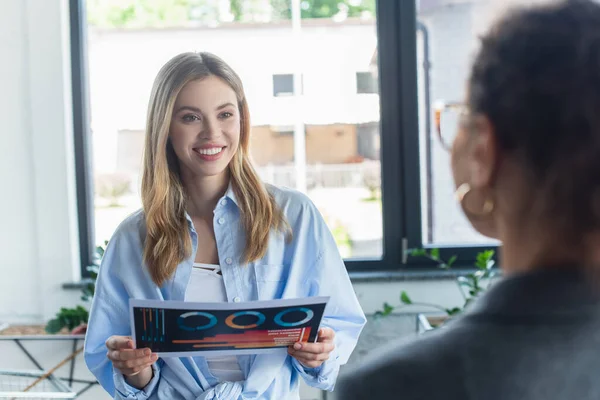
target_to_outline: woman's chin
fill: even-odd
[[[199,171],[198,175],[205,178],[222,176],[225,175],[226,169],[220,168],[222,169],[210,168],[212,169],[207,169],[200,171]]]
[[[195,166],[195,168],[187,170],[191,173],[191,176],[195,179],[201,179],[206,178],[217,177],[225,174],[227,168],[219,167],[215,165],[206,165],[204,166]]]

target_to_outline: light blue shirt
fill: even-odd
[[[320,327],[329,327],[335,331],[335,349],[319,368],[306,368],[286,353],[239,356],[238,360],[247,380],[240,382],[220,382],[211,374],[204,357],[160,358],[154,366],[154,377],[142,391],[129,386],[107,358],[106,340],[113,335],[131,335],[128,306],[129,298],[183,301],[197,250],[197,235],[189,216],[188,225],[193,247],[192,256],[180,264],[173,276],[159,288],[154,284],[142,260],[142,252],[145,235],[145,220],[141,210],[128,218],[117,228],[105,252],[96,285],[96,290],[90,313],[85,345],[85,359],[87,366],[107,392],[118,399],[278,400],[299,399],[299,379],[303,378],[310,386],[329,391],[333,390],[340,366],[346,363],[355,346],[366,319],[357,299],[333,237],[316,207],[306,196],[296,191],[268,186],[270,192],[283,212],[292,229],[293,239],[287,242],[281,233],[271,232],[267,254],[260,260],[244,265],[240,265],[245,239],[237,202],[231,187],[219,201],[214,211],[214,228],[219,258],[228,301],[233,302],[321,296],[331,296]]]

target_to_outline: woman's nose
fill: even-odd
[[[217,121],[213,121],[206,119],[201,134],[203,138],[210,139],[218,138],[221,134],[221,130],[219,125]]]

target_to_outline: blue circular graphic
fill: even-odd
[[[274,322],[281,326],[286,327],[293,327],[298,326],[304,324],[312,319],[315,313],[310,309],[303,307],[293,307],[295,308],[290,308],[286,310],[282,311],[275,316]],[[303,320],[289,323],[282,320],[282,317],[287,314],[295,311],[299,311],[303,312],[307,315]]]
[[[179,316],[177,321],[178,327],[184,330],[193,332],[203,330],[209,329],[213,327],[217,324],[217,318],[213,315],[209,313],[203,312],[188,312]],[[200,316],[208,318],[209,322],[203,326],[192,327],[185,325],[185,319],[192,316]]]

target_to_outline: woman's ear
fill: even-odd
[[[498,148],[494,129],[489,119],[485,116],[475,116],[472,122],[473,136],[469,151],[468,150],[469,164],[470,182],[473,188],[488,188],[493,186],[496,172],[498,157]]]

